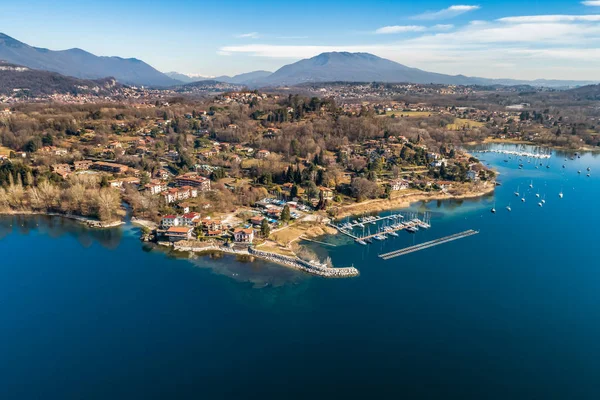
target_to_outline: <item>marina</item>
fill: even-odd
[[[336,225],[337,224],[328,224],[360,245],[366,245],[372,243],[372,240],[383,241],[389,238],[389,236],[395,237],[399,236],[397,232],[404,230],[410,233],[415,233],[420,229],[427,229],[431,227],[430,218],[429,214],[425,213],[421,218],[415,213],[397,213],[385,216],[370,216],[362,217],[357,220],[350,221]],[[376,233],[371,233],[370,228],[371,225],[375,225]],[[355,233],[355,229],[363,229],[361,234]],[[365,229],[367,229],[367,233],[364,233]]]
[[[466,231],[430,241],[398,250],[392,252],[381,254],[378,256],[384,260],[387,260],[408,254],[453,241],[474,235],[480,232],[471,229]]]

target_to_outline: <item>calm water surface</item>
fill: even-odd
[[[487,153],[478,155],[499,170],[503,185],[483,199],[415,204],[412,210],[432,212],[432,229],[363,247],[338,236],[324,238],[337,247],[309,246],[322,256],[330,255],[337,266],[354,264],[362,273],[357,279],[339,280],[317,278],[263,262],[241,263],[229,256],[219,258],[176,256],[140,244],[135,227],[94,232],[64,219],[2,217],[0,228],[0,399],[200,398],[204,399],[245,398],[321,398],[598,399],[600,395],[600,268],[598,259],[600,158],[590,154],[564,162],[565,154],[556,154],[538,170],[524,159],[524,170],[518,170],[518,159]],[[479,229],[481,234],[387,261],[379,260],[377,254],[468,229]],[[525,203],[512,193],[518,189]],[[536,205],[545,195],[546,205]]]

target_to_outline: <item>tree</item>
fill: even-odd
[[[297,185],[293,185],[290,191],[290,196],[292,199],[298,197],[298,189]]]
[[[262,236],[265,238],[268,238],[270,234],[270,227],[267,219],[265,218],[264,218],[261,223],[260,231]]]
[[[283,209],[281,213],[280,219],[285,222],[287,223],[288,222],[291,220],[291,215],[289,206],[286,204]]]

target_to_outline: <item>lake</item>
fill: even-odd
[[[362,273],[358,278],[336,280],[314,277],[263,261],[239,262],[232,256],[194,257],[174,254],[140,243],[138,230],[130,225],[112,230],[91,230],[66,219],[43,217],[0,217],[0,398],[9,399],[201,398],[206,399],[284,398],[288,399],[329,398],[592,399],[600,398],[600,264],[597,251],[600,216],[596,203],[600,193],[600,158],[592,153],[570,160],[571,154],[553,153],[550,159],[519,165],[518,158],[494,153],[473,154],[498,169],[500,185],[494,194],[478,199],[413,204],[411,211],[431,213],[432,228],[362,247],[339,235],[320,238],[336,247],[306,243],[322,257],[330,256],[336,266],[354,265]],[[386,261],[377,258],[379,254],[469,229],[479,230],[480,234]],[[493,148],[513,150],[521,146],[507,145]]]

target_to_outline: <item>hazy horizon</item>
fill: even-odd
[[[567,2],[551,1],[535,4],[525,4],[517,1],[458,3],[431,1],[422,4],[404,4],[386,0],[366,12],[363,3],[353,1],[305,2],[304,12],[299,14],[293,4],[282,4],[268,0],[245,4],[225,0],[218,5],[176,0],[168,5],[135,1],[108,1],[91,5],[69,0],[60,0],[52,4],[31,0],[3,6],[0,18],[0,31],[31,46],[60,50],[80,48],[100,56],[116,56],[143,60],[160,71],[208,77],[239,74],[259,70],[274,71],[284,65],[330,51],[366,52],[409,66],[432,72],[490,78],[521,79],[600,80],[600,74],[596,67],[600,61],[600,1]]]

